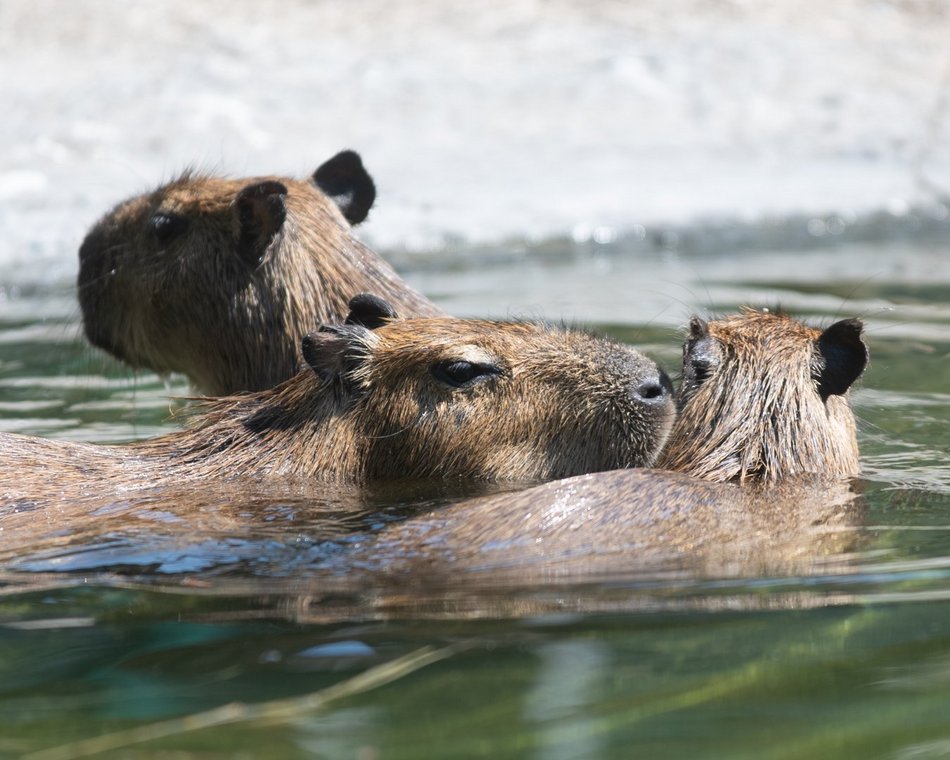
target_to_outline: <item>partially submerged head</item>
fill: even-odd
[[[823,330],[805,325],[784,314],[750,310],[708,323],[694,316],[684,351],[683,378],[679,398],[679,417],[657,465],[715,481],[774,481],[799,475],[812,474],[846,477],[859,473],[855,420],[847,398],[848,389],[865,369],[869,353],[862,337],[862,323],[854,318],[840,321]]]
[[[531,323],[441,318],[398,319],[390,304],[369,296],[358,296],[345,324],[326,326],[304,338],[302,354],[309,368],[274,391],[217,402],[194,430],[175,438],[176,445],[203,451],[229,440],[227,453],[213,457],[227,469],[261,469],[356,482],[396,478],[535,481],[600,470],[652,465],[670,430],[675,413],[671,383],[655,363],[633,349],[580,332]]]
[[[418,477],[442,475],[510,480],[550,479],[592,471],[652,464],[665,440],[675,413],[669,379],[655,363],[631,348],[571,330],[530,323],[443,318],[399,320],[388,305],[368,296],[354,298],[348,324],[312,333],[305,339],[303,355],[315,373],[348,399],[348,411],[361,442],[366,478],[411,474]]]

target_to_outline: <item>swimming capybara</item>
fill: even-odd
[[[708,323],[694,316],[684,348],[683,375],[678,397],[679,416],[674,430],[657,466],[718,482],[775,481],[806,473],[838,478],[858,475],[859,467],[855,420],[846,393],[867,365],[868,353],[859,319],[841,320],[823,330],[803,324],[782,313],[749,310]]]
[[[514,582],[665,567],[716,573],[758,573],[783,567],[787,562],[843,547],[851,527],[857,513],[846,479],[859,473],[855,420],[848,401],[848,389],[864,370],[868,357],[860,320],[848,319],[822,329],[809,327],[784,314],[749,310],[707,323],[694,317],[685,346],[678,418],[656,465],[665,469],[604,472],[561,480],[513,493],[478,498],[392,525],[359,546],[346,562],[369,573],[371,580],[412,577],[414,582],[437,582],[462,571],[493,581]]]
[[[182,372],[200,392],[216,395],[268,389],[294,375],[301,366],[299,350],[303,336],[317,325],[342,321],[347,316],[347,301],[354,292],[374,292],[391,302],[403,317],[440,315],[441,311],[404,282],[388,264],[356,239],[350,226],[364,220],[375,198],[375,186],[356,152],[344,151],[324,163],[305,181],[282,177],[227,179],[188,171],[173,181],[119,204],[92,227],[79,249],[78,296],[88,341],[130,365],[161,373]]]
[[[268,391],[209,400],[188,429],[132,445],[108,446],[68,443],[14,435],[0,436],[0,498],[7,503],[39,501],[236,476],[295,476],[350,483],[399,478],[535,481],[623,467],[648,466],[654,462],[676,416],[671,383],[655,363],[628,347],[570,330],[528,323],[463,320],[441,317],[399,320],[390,304],[370,295],[355,297],[345,324],[321,328],[303,338],[302,355],[309,366],[286,382]]]

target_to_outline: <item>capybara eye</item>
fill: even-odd
[[[151,232],[155,235],[157,242],[161,245],[166,245],[179,236],[184,233],[188,226],[188,218],[178,215],[159,212],[153,215],[148,222],[148,226]]]
[[[432,366],[431,371],[433,376],[438,380],[454,387],[462,387],[498,375],[501,371],[499,367],[488,364],[479,364],[458,360],[440,362]]]

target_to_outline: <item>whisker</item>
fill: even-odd
[[[380,440],[394,437],[405,433],[411,430],[415,425],[410,424],[404,428],[395,432],[381,435],[371,436],[366,436],[370,440]]]

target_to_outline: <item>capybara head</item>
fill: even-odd
[[[293,375],[299,367],[299,346],[303,335],[317,324],[344,319],[352,292],[371,289],[393,301],[404,315],[439,313],[430,303],[409,288],[384,261],[360,244],[350,229],[365,218],[375,198],[375,187],[356,152],[344,151],[320,166],[307,181],[276,177],[228,179],[188,172],[168,184],[119,204],[91,229],[80,247],[78,287],[85,331],[90,342],[131,365],[162,373],[183,372],[200,391],[215,395],[268,388]]]
[[[855,421],[846,393],[867,365],[868,351],[862,337],[862,323],[855,319],[842,320],[823,330],[804,325],[784,314],[746,309],[739,314],[707,323],[694,316],[685,346],[678,420],[657,466],[684,472],[713,481],[773,481],[806,473],[850,477],[859,472]]]
[[[303,355],[310,369],[270,392],[216,402],[197,428],[177,435],[175,449],[191,451],[185,457],[197,465],[195,456],[214,448],[213,459],[226,468],[244,472],[261,469],[356,482],[388,478],[452,478],[486,480],[541,480],[600,470],[651,465],[665,441],[676,412],[670,381],[656,364],[633,349],[575,331],[529,323],[440,318],[396,319],[391,305],[366,295],[354,299],[346,324],[324,327],[304,338]]]

